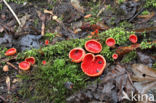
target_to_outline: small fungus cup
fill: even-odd
[[[102,47],[101,43],[93,39],[91,40],[86,41],[85,45],[85,49],[89,52],[94,53],[100,53],[102,49]]]
[[[78,63],[82,61],[85,55],[85,53],[84,49],[80,48],[76,48],[72,49],[69,53],[69,57],[72,61],[73,62]]]

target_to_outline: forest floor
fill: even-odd
[[[20,22],[17,21],[4,2],[5,0],[0,0],[0,103],[130,103],[134,102],[149,103],[154,103],[156,100],[156,0],[6,0],[17,16]],[[91,77],[85,74],[82,69],[81,63],[73,63],[68,56],[70,51],[74,48],[79,47],[87,51],[85,47],[85,43],[92,38],[102,44],[102,49],[100,53],[106,60],[106,66],[101,74],[96,77]],[[18,66],[20,62],[24,61],[28,57],[35,57],[36,63],[29,68],[31,69],[26,71],[22,70]],[[106,39],[110,37],[114,38],[116,42],[115,47],[110,47],[106,45]],[[6,56],[5,53],[10,48],[17,48],[17,53],[12,56]],[[132,33],[137,37],[137,41],[134,43],[130,42],[129,38]],[[114,53],[118,55],[117,59],[111,58]]]

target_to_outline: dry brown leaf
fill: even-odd
[[[26,14],[21,18],[20,17],[21,24],[20,28],[19,26],[16,32],[17,35],[19,31],[20,33],[22,30],[23,25],[24,26],[26,22],[30,17],[32,15]]]
[[[71,0],[71,3],[74,8],[78,11],[82,13],[84,13],[84,9],[81,5],[80,7],[80,3],[79,0]]]
[[[83,17],[86,19],[87,19],[91,17],[93,15],[90,14],[88,14]]]
[[[147,66],[143,64],[133,64],[132,66],[132,70],[134,74],[132,77],[132,80],[135,81],[148,81],[146,80],[150,81],[148,80],[152,81],[155,80],[156,82],[156,71],[155,71],[151,68],[150,68]]]
[[[110,27],[105,24],[102,22],[97,22],[96,24],[100,26],[102,29],[102,30],[106,30],[110,28]]]
[[[22,79],[16,78],[14,79],[13,79],[12,83],[22,82],[21,81],[21,80]]]
[[[44,9],[44,13],[45,13],[49,14],[54,15],[53,12],[54,11],[51,11]]]
[[[134,85],[137,89],[139,93],[144,94],[145,94],[149,91],[147,90],[154,89],[155,89],[156,83],[156,81],[146,81],[144,82],[135,82]]]
[[[136,88],[134,87],[130,77],[130,73],[127,72],[124,66],[118,65],[114,66],[111,66],[111,67],[107,69],[113,69],[113,71],[108,73],[103,77],[105,78],[101,78],[100,82],[96,83],[93,83],[93,85],[89,85],[85,90],[81,90],[81,91],[74,94],[65,100],[67,100],[67,103],[86,103],[87,100],[87,103],[99,103],[100,100],[101,101],[105,101],[107,103],[115,103],[119,102],[123,100],[123,92],[124,92],[129,96],[130,96],[132,91],[133,93],[137,92]],[[98,102],[96,102],[97,100]]]

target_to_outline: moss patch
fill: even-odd
[[[21,4],[28,1],[29,0],[5,0],[8,2],[14,2],[18,4]]]
[[[148,8],[150,7],[151,9],[151,7],[156,8],[156,0],[146,0],[145,7]]]
[[[34,66],[33,70],[28,73],[24,73],[20,75],[17,76],[23,80],[23,85],[21,85],[21,89],[17,94],[24,98],[28,98],[32,102],[44,102],[48,103],[49,102],[60,103],[64,103],[66,98],[67,97],[76,91],[86,86],[85,85],[89,83],[84,80],[88,79],[88,77],[81,71],[80,64],[72,63],[68,56],[69,51],[75,47],[79,47],[84,48],[84,44],[89,39],[85,38],[87,39],[74,39],[66,41],[58,42],[57,43],[53,45],[49,45],[38,50],[36,49],[31,50],[21,53],[18,54],[18,56],[17,60],[24,60],[24,58],[29,56],[33,56],[35,57],[37,62],[37,66]],[[103,48],[100,54],[104,56],[105,57],[107,62],[113,62],[112,55],[114,52],[115,54],[115,49],[111,49],[110,47],[106,46],[105,41],[108,37],[113,37],[116,41],[117,44],[121,46],[128,46],[130,42],[129,41],[128,39],[130,34],[135,33],[133,32],[126,31],[122,28],[113,28],[99,34],[98,37],[92,39],[96,39],[102,44]],[[65,86],[64,84],[69,81],[69,82],[73,82],[74,86],[72,90],[68,90]],[[46,60],[47,64],[46,65],[42,65],[42,60]],[[130,53],[132,54],[127,54],[131,56],[132,55],[136,53],[134,52]],[[127,57],[126,61],[132,60],[128,58]]]
[[[137,56],[136,51],[133,51],[125,55],[121,61],[123,63],[129,63],[129,62],[134,60],[134,58],[135,60]]]

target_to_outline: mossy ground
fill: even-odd
[[[91,79],[85,75],[82,71],[80,65],[80,63],[72,63],[68,56],[70,50],[76,47],[79,47],[84,48],[84,45],[88,38],[83,38],[85,39],[73,39],[66,41],[57,42],[56,44],[52,45],[44,46],[39,49],[34,49],[30,50],[20,53],[18,53],[17,57],[17,61],[23,61],[26,57],[30,57],[31,56],[35,57],[37,62],[30,71],[26,72],[22,72],[21,74],[17,75],[17,77],[22,79],[23,83],[20,87],[19,92],[14,95],[19,95],[24,99],[25,99],[29,98],[29,102],[33,102],[48,103],[52,101],[55,103],[64,103],[66,98],[70,95],[79,90],[85,87],[89,82],[85,81],[89,79]],[[127,31],[123,28],[113,28],[104,32],[98,33],[98,37],[94,37],[92,38],[97,40],[101,43],[103,48],[100,54],[104,56],[106,60],[106,61],[110,63],[114,61],[112,58],[112,54],[115,53],[116,48],[113,49],[107,46],[105,43],[106,38],[111,37],[112,37],[116,40],[116,44],[120,46],[127,46],[131,44],[129,40],[128,39],[130,34],[132,34],[135,32]],[[134,51],[125,56],[125,58],[123,58],[122,62],[126,63],[136,58],[136,52]],[[67,89],[65,86],[66,81],[67,82],[72,82],[74,85],[72,89],[72,90]],[[46,37],[51,40],[53,39],[55,34],[53,34],[47,33],[45,38],[46,40]],[[149,48],[152,46],[144,44],[144,48]],[[42,62],[44,60],[47,62],[46,65],[43,65]],[[1,51],[1,54],[5,54],[4,53],[6,49],[5,49]],[[145,43],[144,40],[142,43]]]
[[[33,66],[32,70],[31,70],[27,72],[22,72],[21,74],[17,75],[17,77],[22,79],[22,83],[18,92],[14,94],[15,96],[15,101],[18,101],[15,95],[19,95],[22,99],[23,100],[27,100],[28,98],[30,103],[48,103],[52,101],[55,103],[64,103],[66,98],[67,97],[72,94],[76,91],[85,88],[86,84],[88,84],[87,80],[91,78],[88,77],[81,71],[80,64],[72,63],[70,59],[68,58],[68,54],[70,50],[76,47],[80,47],[84,48],[84,45],[88,38],[85,39],[74,39],[66,41],[58,42],[56,44],[43,47],[40,49],[35,49],[29,50],[25,52],[19,53],[18,56],[17,61],[23,61],[25,57],[33,56],[35,57],[37,62],[35,66]],[[125,21],[119,25],[123,28],[114,28],[113,28],[99,34],[98,37],[93,37],[93,39],[97,39],[100,43],[102,43],[103,48],[101,53],[99,53],[105,57],[107,62],[113,62],[112,55],[114,52],[115,54],[115,49],[111,49],[110,47],[106,46],[105,42],[106,38],[111,37],[115,38],[117,45],[122,46],[127,46],[131,44],[128,38],[130,34],[135,33],[130,31],[126,31],[124,28],[132,28],[131,24]],[[84,21],[89,22],[92,24],[95,24],[100,21],[100,17],[97,18],[96,16],[98,12],[99,5],[98,2],[95,6],[95,4],[91,4],[89,5],[94,5],[92,10],[87,13],[92,13],[92,17]],[[123,58],[123,62],[128,62],[136,58],[136,52],[134,51],[126,55],[125,60]],[[64,84],[69,81],[73,83],[74,85],[72,90],[67,89]],[[149,48],[152,46],[150,45],[146,45],[146,41],[142,42],[142,48]],[[156,1],[152,0],[150,3],[150,0],[147,0],[147,8],[150,5],[156,6],[151,3]],[[42,60],[46,60],[47,64],[46,65],[42,65]],[[4,54],[5,50],[6,49],[2,50],[0,54]],[[46,36],[47,36],[54,36],[49,33],[47,33]],[[121,2],[125,0],[121,0],[118,2],[123,3]],[[55,37],[51,37],[50,41],[51,40]],[[21,2],[22,2],[26,0],[21,0]],[[128,58],[130,57],[135,57],[133,58]],[[12,0],[13,2],[16,0]],[[37,25],[37,21],[36,19],[36,23]]]
[[[80,64],[72,63],[70,59],[68,58],[68,54],[70,50],[76,47],[79,47],[84,48],[84,44],[89,39],[85,38],[87,39],[72,39],[67,41],[57,42],[56,44],[47,46],[42,48],[38,50],[35,49],[31,50],[21,53],[18,54],[18,61],[20,60],[24,60],[24,58],[29,56],[33,56],[35,57],[37,61],[37,65],[32,68],[31,72],[27,73],[27,72],[22,73],[22,74],[17,76],[17,77],[22,78],[24,84],[22,86],[21,84],[21,88],[18,93],[18,94],[24,98],[29,98],[33,103],[33,101],[40,102],[47,102],[45,103],[52,101],[55,103],[61,103],[65,102],[65,98],[72,94],[75,91],[80,90],[80,89],[85,87],[85,85],[89,83],[85,81],[90,78],[88,77],[81,71]],[[109,62],[113,62],[112,55],[114,52],[115,54],[115,48],[113,51],[110,47],[106,46],[105,42],[106,38],[111,37],[115,38],[117,44],[121,46],[122,45],[128,45],[129,43],[128,39],[129,35],[134,32],[130,32],[126,31],[122,28],[113,28],[115,29],[110,29],[106,31],[99,34],[99,36],[94,38],[95,39],[99,40],[102,44],[103,48],[101,53],[100,54],[104,56],[106,59],[107,63]],[[72,90],[68,90],[65,86],[64,84],[69,81],[71,82],[75,85],[74,86]],[[42,60],[46,60],[47,64],[46,65],[42,65]]]

